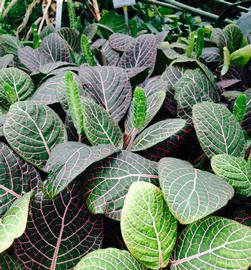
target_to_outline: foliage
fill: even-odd
[[[50,28],[40,34],[33,28],[33,41],[28,43],[10,35],[0,35],[0,100],[1,104],[0,127],[0,240],[1,253],[0,266],[6,269],[120,269],[202,269],[206,265],[207,269],[246,269],[251,265],[250,230],[246,217],[250,216],[251,174],[250,162],[251,104],[251,89],[249,50],[248,41],[237,25],[231,24],[222,29],[208,27],[201,22],[195,23],[189,18],[189,27],[180,24],[180,15],[173,16],[173,22],[166,14],[158,24],[152,10],[146,9],[153,24],[135,17],[131,20],[131,35],[126,34],[120,14],[104,12],[101,22],[90,24],[83,29],[76,25],[76,17],[71,19],[71,27],[58,30]],[[230,64],[226,60],[226,52],[230,54]],[[235,60],[245,58],[239,65]],[[167,33],[168,21],[172,29]],[[178,32],[177,27],[183,28],[184,32]],[[145,6],[137,5],[134,10]]]

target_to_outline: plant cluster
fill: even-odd
[[[0,35],[0,102],[1,106],[0,125],[1,138],[0,147],[0,265],[2,269],[75,269],[117,269],[121,270],[166,269],[178,270],[185,269],[248,269],[251,263],[251,231],[250,227],[251,163],[250,147],[251,119],[250,42],[237,25],[231,24],[222,29],[202,27],[190,31],[188,38],[183,37],[172,43],[168,33],[127,35],[122,33],[112,33],[110,28],[100,24],[90,24],[80,33],[77,29],[73,13],[71,28],[63,28],[58,31],[49,26],[39,34],[34,26],[32,42],[28,44],[10,35]]]

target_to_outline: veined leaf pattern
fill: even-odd
[[[0,269],[3,270],[22,270],[20,266],[18,264],[12,257],[6,254],[2,255],[0,255]]]

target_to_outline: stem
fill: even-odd
[[[7,0],[2,0],[2,2],[0,4],[0,17],[2,13],[4,8],[5,2]]]
[[[129,140],[129,142],[127,146],[126,145],[126,150],[131,150],[131,148],[137,134],[137,129],[135,128],[133,128],[128,136]]]
[[[59,30],[61,27],[62,18],[62,14],[63,0],[57,0],[56,15],[56,30]]]
[[[3,13],[3,17],[6,17],[9,12],[17,2],[17,0],[12,0],[11,2],[4,11]]]
[[[43,10],[43,16],[39,27],[38,32],[40,35],[43,26],[44,24],[44,22],[48,16],[48,12],[50,5],[51,7],[52,0],[48,0],[48,2],[44,9]]]
[[[81,142],[82,140],[82,135],[80,133],[78,136],[78,142]]]
[[[97,1],[98,0],[92,0],[95,14],[95,17],[97,21],[100,21],[101,17],[99,7]]]
[[[223,0],[214,0],[214,2],[224,5],[228,7],[233,5],[234,4]],[[250,10],[248,8],[241,6],[237,5],[239,6],[235,7],[241,11],[247,12]]]

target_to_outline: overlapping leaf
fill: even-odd
[[[193,108],[193,121],[197,136],[200,142],[201,147],[207,156],[211,158],[213,156],[217,154],[227,154],[235,156],[241,156],[243,153],[246,144],[243,132],[238,122],[225,105],[210,103],[212,102],[204,102],[196,104]]]
[[[13,243],[15,239],[19,237],[24,233],[26,226],[28,216],[28,212],[29,204],[32,193],[32,192],[24,194],[23,197],[21,197],[14,201],[14,202],[0,220],[0,253],[1,253],[10,247]]]
[[[233,188],[219,177],[211,173],[193,168],[191,164],[186,161],[174,158],[163,158],[159,164],[160,185],[164,195],[164,197],[167,202],[168,206],[174,217],[178,219],[181,224],[188,224],[198,220],[216,211],[226,205],[228,201],[233,197],[234,193]]]
[[[21,268],[15,260],[10,256],[6,254],[4,255],[0,255],[0,269],[3,270],[22,270]]]
[[[246,94],[248,99],[247,103],[247,107],[245,115],[243,120],[241,124],[241,125],[245,131],[249,132],[250,134],[251,130],[251,89],[249,89],[245,91],[245,95]]]
[[[34,85],[29,75],[27,74],[23,71],[19,69],[14,67],[9,67],[11,68],[4,68],[0,70],[0,98],[1,106],[5,107],[6,109],[10,105],[8,101],[7,100],[3,86],[4,83],[8,83],[13,90],[14,90],[16,97],[18,101],[22,101],[25,100],[32,95],[35,89],[34,90]]]
[[[100,145],[91,147],[81,143],[73,142],[66,142],[59,145],[54,148],[48,161],[46,165],[46,169],[49,173],[48,182],[46,186],[46,191],[50,197],[54,197],[67,187],[73,180],[93,163],[103,159],[111,155],[117,151],[115,148],[110,145]]]
[[[216,155],[212,157],[211,164],[212,168],[215,173],[220,176],[227,182],[234,187],[238,195],[239,194],[245,196],[251,196],[251,165],[242,158],[238,157],[236,157],[224,154],[220,154],[222,155]]]
[[[79,52],[80,50],[79,33],[77,30],[65,27],[62,27],[58,32],[58,33],[68,44],[72,51]]]
[[[39,174],[34,167],[30,165],[26,162],[21,159],[4,143],[0,142],[0,215],[2,215],[5,211],[9,209],[10,205],[14,202],[15,199],[21,197],[22,194],[31,190],[37,190],[38,186],[41,184],[41,180]]]
[[[0,69],[5,68],[7,68],[12,62],[13,64],[13,55],[9,54],[6,55],[1,57],[0,58]]]
[[[165,268],[168,264],[170,255],[175,244],[177,233],[177,222],[171,214],[163,197],[161,190],[152,184],[144,182],[136,182],[132,184],[126,197],[125,203],[123,208],[121,220],[121,229],[123,238],[127,247],[132,255],[148,268],[155,269]]]
[[[131,88],[127,73],[121,68],[109,66],[89,67],[81,66],[79,74],[83,84],[84,90],[88,94],[98,103],[102,105],[105,108],[106,112],[111,114],[112,118],[116,121],[121,120],[125,114],[129,106],[131,99]]]
[[[47,160],[53,147],[60,143],[64,142],[66,139],[66,132],[62,121],[56,113],[46,105],[40,105],[30,102],[17,102],[11,106],[4,126],[4,134],[6,139],[13,149],[23,158],[32,164],[42,169],[46,163]]]
[[[193,70],[187,70],[184,74],[181,79],[176,82],[173,87],[175,91],[175,98],[177,102],[178,117],[191,121],[192,113],[192,108],[194,104],[204,101],[218,101],[218,94],[216,90],[216,85],[213,86],[204,73],[204,72],[199,69]]]
[[[150,126],[137,136],[134,142],[133,143],[131,150],[134,151],[141,151],[151,147],[159,143],[160,142],[165,140],[174,135],[184,128],[186,123],[183,119],[166,119],[168,120],[163,120],[156,123]]]
[[[126,195],[131,184],[137,181],[141,181],[150,182],[158,186],[157,164],[131,152],[122,150],[122,151],[104,159],[91,166],[84,177],[86,202],[89,210],[95,214],[104,214],[109,217],[116,220],[120,220],[121,213]]]
[[[246,269],[250,266],[251,260],[251,229],[232,220],[219,217],[208,217],[190,225],[183,230],[179,237],[173,254],[173,258],[171,266],[171,270],[182,270],[186,269],[193,270],[202,269],[213,270],[234,269],[232,270]]]
[[[138,262],[136,260],[128,251],[124,250],[119,250],[115,248],[105,248],[107,249],[102,249],[94,251],[85,256],[80,262],[74,269],[75,270],[91,270],[96,269],[117,270],[142,270],[143,266]]]
[[[3,49],[5,53],[6,54],[10,54],[14,55],[14,58],[16,58],[18,53],[18,48],[23,46],[22,45],[22,44],[17,37],[5,34],[4,34],[0,36],[0,44]]]
[[[130,36],[125,34],[117,33],[113,33],[109,38],[109,43],[111,47],[115,50],[123,52],[129,47],[130,43],[134,41],[134,39]]]
[[[123,144],[123,134],[120,128],[117,123],[113,121],[112,117],[108,114],[102,106],[96,103],[91,99],[87,98],[83,98],[83,105],[84,129],[85,133],[88,139],[92,145],[105,144],[110,144],[115,147],[122,148]]]
[[[103,239],[102,232],[102,220],[100,216],[92,216],[85,208],[83,200],[83,195],[79,186],[73,185],[66,189],[64,193],[59,194],[54,200],[45,199],[42,193],[38,193],[31,203],[26,231],[22,237],[15,241],[14,248],[14,252],[20,264],[26,269],[56,270],[57,269],[72,269],[79,261],[82,256],[93,250],[100,248]]]

